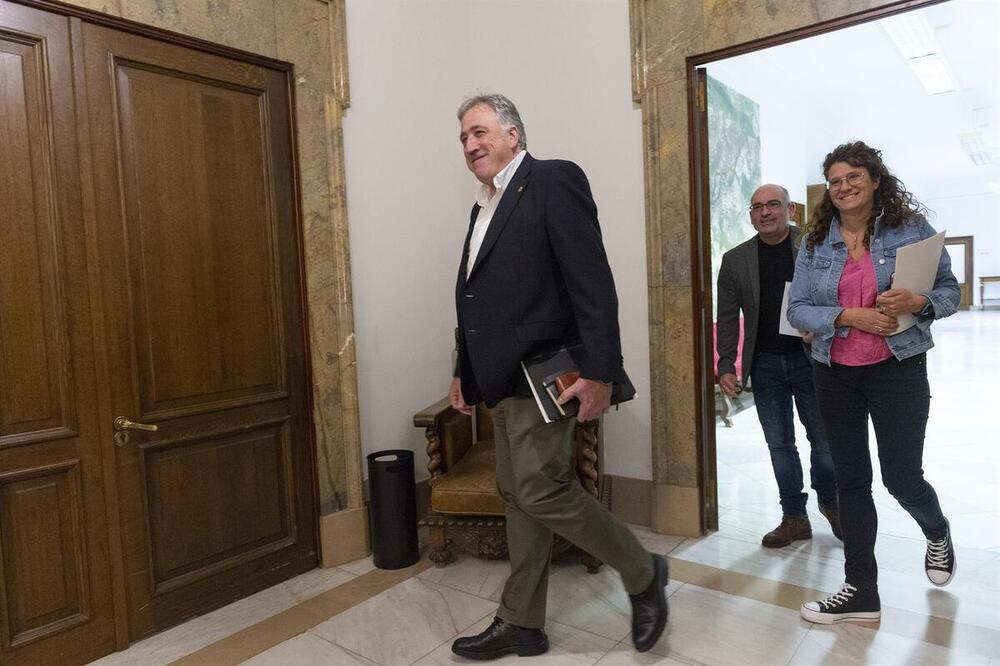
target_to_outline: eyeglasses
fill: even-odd
[[[837,178],[827,181],[826,185],[828,190],[839,190],[845,183],[849,186],[853,187],[859,185],[864,180],[865,172],[852,172],[841,178]]]
[[[761,213],[765,207],[769,210],[776,211],[780,209],[784,204],[781,200],[771,200],[764,203],[753,203],[749,208],[750,213]]]

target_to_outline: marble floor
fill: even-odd
[[[842,580],[842,548],[810,500],[814,538],[783,549],[763,549],[758,541],[781,517],[766,449],[752,408],[735,416],[733,428],[717,428],[720,530],[702,538],[671,537],[636,526],[632,528],[649,550],[669,555],[671,620],[663,637],[650,653],[637,654],[629,644],[629,604],[616,573],[606,567],[593,576],[577,565],[555,566],[550,581],[547,629],[552,647],[548,654],[523,661],[551,664],[978,664],[1000,666],[1000,463],[993,378],[1000,376],[1000,312],[967,312],[935,324],[937,347],[928,354],[933,400],[925,454],[925,475],[935,486],[952,525],[960,564],[954,582],[945,589],[932,588],[922,574],[924,539],[912,521],[878,483],[875,492],[879,515],[878,556],[883,617],[879,624],[824,627],[801,621],[797,609],[801,602],[836,589]],[[252,664],[256,666],[464,663],[449,651],[455,636],[476,634],[491,621],[509,564],[463,558],[440,570],[424,562],[392,575],[374,568],[369,558],[336,568],[312,572],[136,644],[94,664]]]

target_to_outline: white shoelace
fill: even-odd
[[[853,586],[845,583],[840,591],[818,602],[824,610],[836,608],[850,600],[858,589]]]
[[[947,536],[942,541],[928,541],[927,554],[928,560],[927,567],[947,570],[947,564],[949,559],[948,554],[949,536]]]

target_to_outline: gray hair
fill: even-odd
[[[516,107],[510,99],[500,93],[486,93],[472,96],[463,101],[458,109],[457,116],[460,121],[469,110],[478,105],[482,104],[488,106],[496,113],[499,123],[504,130],[508,130],[512,127],[516,129],[518,134],[518,147],[526,150],[526,135],[523,123]]]

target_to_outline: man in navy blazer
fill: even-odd
[[[515,105],[503,95],[491,94],[469,98],[459,107],[460,137],[468,167],[481,183],[472,212],[456,286],[458,363],[449,393],[452,407],[469,414],[472,404],[485,401],[495,425],[497,489],[505,504],[511,569],[494,623],[480,634],[455,640],[452,651],[467,658],[490,659],[513,653],[523,656],[541,654],[549,648],[543,626],[552,540],[554,532],[617,569],[633,603],[632,635],[637,650],[646,651],[657,642],[667,622],[667,565],[661,556],[648,553],[629,529],[578,483],[570,462],[574,419],[545,424],[534,401],[520,365],[524,357],[580,341],[586,349],[579,379],[562,393],[559,401],[580,400],[578,420],[597,419],[609,406],[611,383],[623,374],[617,299],[588,181],[579,166],[562,160],[536,160],[527,154],[525,132]]]

